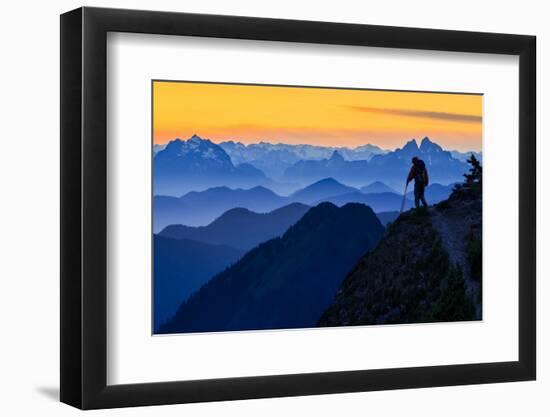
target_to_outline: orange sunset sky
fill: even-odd
[[[338,89],[180,82],[153,81],[153,139],[155,144],[163,144],[177,137],[185,139],[195,134],[217,143],[228,140],[236,140],[247,144],[261,142],[355,147],[369,143],[388,149],[400,147],[411,138],[421,139],[426,135],[447,149],[481,151],[482,133],[482,95]]]

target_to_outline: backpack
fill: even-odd
[[[427,181],[427,173],[425,164],[423,160],[418,160],[417,166],[416,164],[415,182],[421,184],[426,185]]]

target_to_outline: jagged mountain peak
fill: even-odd
[[[212,143],[209,139],[205,139],[196,134],[193,134],[193,135],[186,139],[182,139],[181,137],[177,137],[168,142],[167,145],[172,144],[178,144],[190,142],[207,142]]]
[[[417,142],[415,138],[412,139],[406,142],[402,149],[404,152],[405,150],[410,151],[412,150],[417,151],[419,148]]]
[[[210,140],[208,140],[204,139],[196,134],[194,134],[187,140],[189,141],[196,142],[205,141],[210,142]]]
[[[443,150],[441,146],[436,143],[432,141],[427,137],[424,137],[421,142],[420,148],[419,148],[421,152],[440,152]]]
[[[261,170],[249,164],[234,164],[227,152],[218,144],[194,134],[186,140],[179,138],[170,141],[164,149],[156,153],[154,159],[154,166],[155,194],[176,196],[195,189],[204,189],[220,185],[229,185],[233,187],[248,187],[261,184],[267,184],[271,182]]]
[[[421,144],[421,145],[425,143],[432,144],[430,143],[435,143],[431,141],[428,136],[426,136],[422,139]]]
[[[199,154],[203,157],[209,159],[220,159],[225,161],[229,161],[229,157],[223,149],[218,145],[212,142],[208,139],[204,139],[195,134],[186,140],[183,140],[178,137],[168,143],[163,151],[159,152],[159,155],[167,156],[168,155],[182,157],[192,154]]]

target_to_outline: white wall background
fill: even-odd
[[[77,1],[64,0],[53,3],[32,1],[3,4],[0,27],[2,52],[0,102],[1,125],[0,180],[2,199],[0,206],[0,289],[0,322],[2,333],[0,348],[0,414],[14,416],[35,413],[64,416],[77,414],[76,410],[57,402],[58,391],[59,227],[59,14],[82,5]],[[542,190],[550,178],[550,166],[542,167],[543,158],[550,155],[549,145],[541,139],[548,133],[548,122],[542,119],[550,88],[542,72],[548,71],[550,33],[544,1],[528,0],[520,2],[462,0],[458,2],[420,1],[357,2],[342,0],[335,2],[281,0],[266,2],[250,0],[206,0],[185,2],[164,0],[90,1],[86,5],[318,20],[531,34],[538,36],[539,237],[538,334],[539,361],[537,382],[291,398],[99,411],[97,415],[147,415],[240,416],[316,415],[321,416],[348,415],[467,416],[491,415],[506,416],[518,415],[547,416],[550,412],[550,361],[547,356],[550,342],[549,304],[544,302],[550,295],[550,286],[546,278],[550,272],[550,264],[543,258],[550,248],[550,220],[541,214],[550,210],[549,193]]]

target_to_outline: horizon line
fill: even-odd
[[[331,149],[347,149],[354,150],[366,146],[373,146],[384,151],[391,152],[402,148],[407,144],[414,141],[419,148],[423,140],[427,138],[430,142],[439,146],[443,149],[449,152],[454,151],[464,153],[473,152],[478,153],[482,153],[482,149],[478,150],[469,149],[464,151],[463,150],[446,148],[435,140],[432,140],[429,136],[425,136],[421,139],[414,138],[405,139],[402,146],[391,149],[385,148],[370,142],[359,145],[353,147],[344,145],[340,146],[326,145],[321,145],[306,143],[290,143],[270,141],[267,139],[258,139],[258,142],[245,143],[237,139],[226,139],[218,141],[212,140],[211,138],[203,137],[196,133],[195,133],[185,139],[179,136],[173,138],[161,144],[155,143],[152,139],[152,146],[165,146],[176,140],[184,141],[188,141],[196,136],[202,140],[207,140],[217,145],[229,142],[237,143],[247,147],[251,145],[265,144],[274,145],[299,146],[307,146]]]

